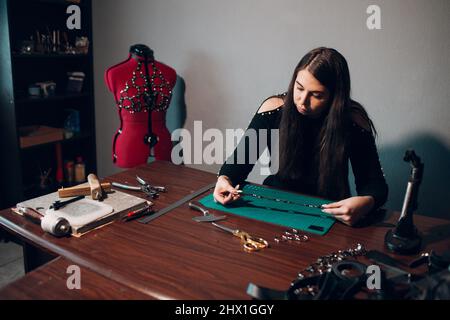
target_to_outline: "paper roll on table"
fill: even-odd
[[[50,214],[46,214],[41,220],[41,228],[45,231],[53,235],[58,237],[62,237],[70,234],[71,230],[71,227],[69,221],[64,218],[55,216],[55,215]]]
[[[67,219],[62,217],[58,217],[53,214],[49,214],[43,215],[38,211],[28,207],[17,207],[18,213],[22,215],[36,223],[39,223],[44,231],[49,233],[57,237],[61,237],[69,235],[71,232],[71,228],[70,224]]]

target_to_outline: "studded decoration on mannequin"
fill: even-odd
[[[176,73],[174,69],[154,59],[153,51],[146,45],[138,44],[130,47],[128,59],[109,68],[105,73],[105,81],[108,88],[114,95],[120,120],[120,126],[116,131],[113,140],[113,148],[112,161],[120,168],[131,168],[147,162],[150,155],[154,155],[156,160],[162,160],[171,161],[172,142],[170,138],[170,134],[165,124],[166,111],[169,106],[176,80]]]

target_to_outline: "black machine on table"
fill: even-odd
[[[413,222],[413,212],[418,208],[418,200],[417,202],[419,187],[423,176],[424,166],[420,158],[415,154],[414,150],[407,150],[404,157],[404,162],[410,162],[412,167],[410,177],[408,183],[400,218],[395,229],[387,231],[385,238],[386,247],[391,251],[402,254],[413,254],[419,252],[421,245],[421,238]]]

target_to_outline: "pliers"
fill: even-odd
[[[157,197],[158,197],[160,192],[166,192],[166,188],[162,186],[155,186],[151,185],[148,183],[143,179],[136,175],[136,179],[139,184],[139,186],[131,186],[116,182],[112,182],[111,184],[116,187],[128,190],[138,191],[142,191],[143,192],[149,197],[153,199]]]

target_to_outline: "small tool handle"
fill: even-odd
[[[132,220],[136,218],[142,217],[144,215],[148,214],[151,210],[151,206],[152,205],[148,204],[147,205],[141,208],[131,211],[127,213],[122,217],[122,221],[128,221]]]
[[[165,193],[167,191],[165,187],[163,186],[152,186],[150,187],[158,192],[162,192]]]
[[[120,188],[128,190],[138,191],[142,191],[142,188],[140,187],[135,186],[131,186],[116,182],[112,182],[112,186],[119,188]]]
[[[136,174],[136,180],[137,180],[139,184],[143,185],[147,185],[146,181],[138,176]]]
[[[17,207],[17,209],[21,215],[22,214],[25,217],[31,220],[35,223],[39,223],[39,225],[42,218],[43,218],[43,214],[36,210],[32,208],[28,207]]]
[[[78,196],[74,198],[69,200],[63,201],[58,200],[54,201],[52,205],[49,208],[49,209],[58,210],[63,207],[71,203],[75,202],[84,198],[86,197],[84,196]]]
[[[207,210],[201,206],[201,204],[195,201],[191,201],[193,202],[189,202],[189,207],[192,209],[202,212],[202,214],[205,216],[209,214],[208,210]]]

